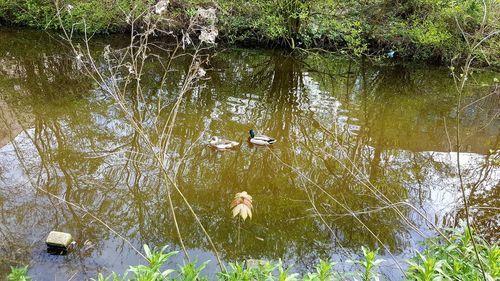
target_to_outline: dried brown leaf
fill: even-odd
[[[252,208],[253,210],[252,201],[252,196],[248,195],[247,191],[242,191],[244,192],[237,193],[232,201],[229,207],[233,209],[232,210],[233,217],[239,216],[245,221],[247,217],[252,218]]]
[[[251,201],[252,200],[252,196],[251,196],[245,191],[238,193],[235,195],[235,198],[242,198],[247,199]]]
[[[239,214],[240,214],[242,207],[242,205],[238,205],[234,207],[232,211],[233,217],[235,217]]]
[[[252,203],[251,201],[247,199],[243,199],[241,203],[245,205],[250,208],[253,208]]]
[[[242,201],[238,198],[236,198],[231,202],[230,207],[231,208],[233,208],[239,204],[240,204],[240,201]]]

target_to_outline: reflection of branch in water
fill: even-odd
[[[158,54],[152,55],[149,48],[150,38],[157,32],[164,32],[158,28],[161,16],[154,20],[145,22],[143,27],[145,31],[131,34],[130,45],[124,49],[112,51],[109,47],[104,51],[105,66],[100,68],[91,53],[89,45],[90,39],[85,31],[83,41],[85,46],[83,52],[73,41],[72,34],[63,29],[66,40],[76,56],[84,57],[85,61],[83,65],[84,73],[100,85],[105,93],[112,97],[116,105],[121,109],[129,123],[141,138],[144,145],[150,151],[152,158],[156,163],[162,181],[166,186],[167,197],[175,227],[183,250],[189,261],[189,256],[183,241],[172,200],[171,191],[172,186],[180,196],[206,237],[216,256],[220,269],[225,270],[215,245],[192,206],[169,173],[169,147],[179,108],[185,94],[192,89],[193,83],[206,73],[201,67],[202,62],[200,52],[204,50],[201,45],[195,46],[187,72],[181,81],[179,92],[165,123],[157,122],[162,113],[163,106],[159,97],[158,103],[155,121],[151,127],[143,118],[148,113],[147,108],[137,111],[136,107],[130,108],[128,99],[130,95],[143,105],[145,97],[140,80],[145,78],[144,73],[147,61],[152,57],[159,58]],[[133,31],[135,22],[144,15],[140,14],[139,16],[133,17],[129,15]],[[164,86],[167,76],[168,68],[164,73],[160,85]],[[176,54],[168,53],[167,58],[174,58]],[[63,19],[58,14],[60,23]],[[181,45],[177,44],[176,50]],[[152,130],[156,135],[151,134]]]
[[[340,206],[348,212],[352,214],[352,217],[366,229],[383,247],[389,254],[395,263],[402,273],[405,273],[399,262],[395,257],[390,250],[386,245],[386,244],[381,241],[378,235],[377,235],[355,214],[353,212],[347,205],[342,203],[334,197],[323,188],[313,181],[303,173],[292,166],[282,161],[272,150],[268,148],[268,149],[273,155],[279,161],[284,165],[288,167],[297,174],[315,186],[319,190],[334,202]]]
[[[326,214],[321,214],[321,216],[326,217],[340,218],[345,217],[350,217],[354,215],[358,215],[371,214],[394,208],[394,206],[401,205],[407,205],[410,203],[406,202],[396,202],[395,204],[377,207],[365,208],[364,210],[354,211],[351,213]],[[292,220],[296,220],[305,219],[305,218],[318,216],[320,215],[311,214],[311,215],[294,218],[289,219]]]
[[[345,159],[348,160],[353,170],[350,169],[342,163],[338,157],[325,151],[321,149],[319,150],[325,155],[329,155],[333,158],[347,170],[351,174],[356,178],[356,180],[371,191],[378,199],[385,203],[389,206],[394,206],[394,209],[399,216],[411,227],[416,231],[423,237],[425,237],[421,231],[407,219],[405,215],[401,213],[386,195],[380,191],[374,186],[369,178],[366,178],[365,174],[360,170],[354,162],[349,155],[348,151],[345,150],[343,145],[338,141],[337,135],[335,135],[329,130],[323,126],[318,122],[318,126],[326,133],[331,136],[334,140],[334,145],[342,150],[346,155]],[[424,216],[422,217],[442,236],[446,239],[446,236],[440,232],[439,228],[432,223]],[[399,201],[403,201],[401,197],[399,197]],[[359,178],[358,175],[362,177],[364,178]],[[416,209],[414,206],[413,208],[415,211]]]
[[[383,196],[386,196],[382,192],[373,186],[368,178],[368,185],[364,181],[364,175],[362,180],[357,174],[365,175],[356,167],[357,160],[367,160],[366,163],[371,163],[371,167],[361,167],[360,169],[368,170],[372,170],[371,179],[372,180],[377,176],[373,174],[374,170],[374,165],[378,167],[378,164],[372,162],[370,156],[363,153],[364,145],[370,138],[369,134],[360,134],[362,135],[353,139],[352,135],[348,133],[347,137],[342,140],[335,137],[335,142],[327,145],[336,147],[341,146],[346,146],[346,143],[354,143],[354,149],[346,150],[343,156],[351,162],[343,168],[349,172],[344,174],[343,182],[346,186],[353,179],[366,185],[365,187],[371,191],[381,202],[387,201],[388,208],[395,209],[396,212],[411,228],[416,230],[420,235],[425,236],[402,212],[406,210],[398,210],[398,204],[392,204],[388,198],[384,199]],[[278,75],[272,82],[273,93],[278,93],[283,96],[286,96],[291,94],[292,89],[300,89],[296,82],[286,83],[287,80]],[[305,149],[317,157],[321,153],[325,156],[325,150],[318,154],[312,149],[316,145],[310,145],[318,141],[312,139],[308,141],[307,137],[308,133],[306,127],[300,127],[298,130],[302,132],[301,136],[306,138],[304,143],[301,147],[301,149]],[[415,212],[427,220],[429,224],[433,225],[421,212],[411,205]],[[380,162],[388,163],[387,159],[382,159],[382,152],[379,148],[378,152],[380,156]],[[380,75],[375,75],[373,80],[375,84],[380,83]],[[280,125],[285,125],[289,122],[279,122],[279,119],[276,123]],[[279,116],[285,116],[285,112],[278,112]],[[313,158],[309,158],[309,162],[314,163]],[[309,201],[315,199],[314,197],[309,197]],[[394,196],[399,196],[401,193],[395,193]],[[311,194],[306,189],[307,195]],[[390,155],[386,155],[383,157],[387,158]],[[369,101],[365,101],[365,106]],[[291,131],[289,127],[286,131]],[[315,122],[316,126],[320,123]],[[364,119],[368,121],[369,117]],[[284,162],[289,162],[285,160],[281,160]],[[288,120],[284,117],[283,120]],[[372,89],[376,88],[374,85]],[[365,97],[367,97],[366,93],[365,91]],[[284,135],[282,138],[286,139]],[[289,137],[287,139],[294,139]],[[281,70],[285,73],[288,72]],[[271,100],[270,102],[274,104]],[[344,132],[349,133],[349,131]]]
[[[348,170],[356,179],[358,181],[364,185],[369,189],[373,191],[374,195],[379,196],[379,194],[384,197],[384,194],[380,191],[374,187],[370,180],[366,179],[367,183],[365,185],[364,180],[357,177],[356,174],[362,175],[364,179],[364,173],[359,170],[356,166],[350,154],[346,151],[346,159],[351,163],[350,166],[352,166],[354,170],[350,169],[346,166],[337,158],[337,162],[341,163],[344,167],[344,169]],[[404,220],[414,229],[418,232],[420,230],[414,225],[401,213],[397,207],[398,205],[410,207],[414,211],[436,230],[440,233],[439,228],[432,223],[422,212],[415,207],[409,203],[394,204],[389,202],[387,206],[382,208],[388,208],[395,209]],[[336,141],[332,144],[326,146],[328,147],[332,147],[330,146],[339,147],[344,150],[344,146],[341,146],[338,139],[333,134],[323,127],[316,122],[323,130],[327,130],[329,135],[332,135]],[[330,155],[333,157],[338,157],[322,150],[321,150],[319,154],[316,154],[317,156],[324,155]],[[302,145],[312,153],[315,154],[309,145]],[[359,151],[359,145],[355,145],[356,148],[355,151]],[[388,158],[383,162],[388,163]],[[419,233],[424,237],[423,233]],[[305,133],[302,135],[306,135]],[[397,193],[394,195],[398,195]]]
[[[0,100],[0,149],[14,139],[18,135],[22,132],[22,127],[17,117],[10,108],[8,104],[2,100]]]
[[[367,184],[364,184],[364,180],[356,179],[365,185],[373,194],[383,202],[386,201],[387,205],[391,205],[390,200],[371,183],[373,181],[374,177],[373,173],[374,169],[373,164],[376,164],[375,167],[377,170],[378,164],[372,162],[369,157],[365,163],[372,163],[371,172],[372,170],[371,178],[366,179]],[[339,135],[336,129],[336,134],[333,134],[327,129],[317,122],[319,127],[328,134],[332,136],[335,141],[333,145],[340,148],[344,151],[344,146],[346,146],[342,140],[345,139],[345,136],[340,139],[338,137]],[[350,155],[349,150],[345,150],[344,152],[346,156],[345,158],[350,162],[350,166],[354,169],[350,173],[354,172],[364,177],[364,173],[359,169],[355,163],[356,155]],[[369,87],[365,85],[367,83],[365,78],[363,78],[367,76],[363,73],[362,77],[364,82],[363,83],[364,87],[363,88],[364,97],[367,97],[365,89],[368,88],[372,89],[373,92],[377,87],[376,85],[372,85]],[[400,215],[403,220],[407,222],[410,226],[418,231],[418,229],[401,213],[395,207],[395,211]],[[358,144],[353,151],[361,151],[360,141],[364,134],[362,132],[361,137],[357,137],[354,143]],[[375,150],[375,155],[377,155],[377,150],[379,156],[373,159],[380,159],[381,152],[376,145]],[[345,166],[340,161],[336,155],[330,155],[338,162],[342,164],[346,170],[350,170]],[[373,82],[375,84],[380,84],[376,80],[381,80],[376,78]],[[364,118],[368,121],[371,119],[367,116]],[[367,140],[372,138],[368,135],[367,135]],[[353,141],[349,139],[348,143],[353,143]],[[349,133],[349,130],[345,130],[344,133]],[[380,77],[378,74],[374,77]],[[367,141],[363,141],[362,143],[367,143]],[[321,151],[324,155],[325,151]],[[438,229],[434,225],[433,228]],[[363,104],[368,104],[368,101]],[[364,112],[367,112],[366,107]],[[366,127],[370,127],[368,124]],[[389,161],[383,161],[386,163]],[[423,234],[420,232],[421,236]],[[399,199],[401,200],[401,196]]]
[[[108,228],[112,232],[120,237],[119,234],[96,216],[91,213],[86,209],[74,203],[70,202],[62,197],[58,196],[47,190],[43,188],[39,187],[40,183],[39,178],[44,177],[41,175],[44,169],[34,169],[28,166],[29,165],[21,154],[21,150],[14,141],[13,145],[19,162],[25,174],[28,179],[28,182],[34,190],[40,191],[45,194],[49,195],[47,199],[50,201],[53,206],[51,210],[56,211],[60,210],[59,203],[66,203],[67,207],[71,210],[73,208],[77,208],[78,210],[83,212],[83,216],[80,217],[83,218],[88,215]],[[77,212],[72,211],[73,215],[73,220],[81,218],[75,213]],[[68,195],[70,188],[68,187],[66,194]],[[38,170],[38,175],[32,175],[37,172]],[[53,199],[57,199],[55,203]],[[58,217],[56,215],[56,220]],[[58,225],[58,223],[55,224]]]
[[[17,158],[25,174],[28,179],[28,183],[35,189],[49,195],[47,199],[51,202],[53,211],[57,213],[60,209],[58,204],[62,202],[66,204],[68,209],[73,215],[72,219],[67,221],[78,221],[88,215],[103,225],[116,235],[121,238],[140,254],[140,253],[129,241],[125,239],[115,230],[95,215],[91,213],[88,209],[70,201],[72,187],[74,182],[72,178],[75,177],[66,166],[64,159],[59,155],[63,152],[68,152],[64,139],[61,135],[61,131],[56,121],[45,123],[41,117],[39,121],[35,122],[37,124],[33,135],[24,128],[23,129],[25,139],[29,140],[30,142],[37,151],[40,158],[41,169],[33,169],[29,167],[24,156],[21,153],[22,149],[17,145],[16,141],[12,142]],[[63,174],[66,181],[66,185],[65,198],[58,196],[46,189],[39,187],[43,185],[48,186],[51,182],[51,170],[54,174],[58,174],[54,167],[48,164],[55,160]],[[53,136],[57,142],[57,150],[51,148],[51,144],[54,139]],[[84,213],[81,217],[72,209],[75,208]],[[49,132],[50,124],[54,125]],[[38,170],[37,176],[32,174]],[[56,220],[60,217],[56,214]]]

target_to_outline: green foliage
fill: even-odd
[[[439,237],[429,239],[424,242],[425,250],[417,254],[408,262],[409,266],[406,273],[406,279],[421,281],[448,280],[482,280],[482,274],[472,242],[473,236],[477,245],[479,257],[484,268],[488,280],[500,280],[500,249],[497,244],[490,245],[485,241],[476,236],[470,231],[461,232],[453,229],[447,239]],[[277,264],[262,262],[255,266],[250,267],[238,262],[229,264],[230,270],[217,273],[217,280],[224,281],[246,281],[259,280],[294,281],[299,280],[316,281],[339,280],[379,280],[380,275],[376,271],[377,266],[384,261],[377,258],[377,252],[362,247],[364,259],[351,262],[360,266],[363,270],[352,272],[334,272],[334,262],[326,260],[320,260],[313,273],[306,273],[302,278],[296,273],[290,274],[289,269],[284,269],[280,260]],[[147,245],[143,248],[150,265],[140,265],[130,266],[129,270],[121,277],[116,272],[106,277],[100,273],[95,281],[122,281],[126,280],[149,281],[176,280],[183,281],[206,280],[208,279],[200,274],[208,264],[208,260],[198,266],[196,261],[189,263],[184,263],[178,270],[170,269],[162,270],[169,258],[178,252],[166,252],[166,246],[159,251],[151,251]],[[11,272],[7,277],[9,281],[26,281],[32,279],[27,274],[27,267],[12,267]],[[128,274],[132,275],[129,279]]]
[[[144,250],[146,257],[149,261],[149,265],[140,265],[130,266],[129,270],[121,277],[117,274],[113,272],[112,274],[106,277],[100,273],[98,277],[97,281],[123,281],[127,280],[144,281],[153,281],[174,280],[183,281],[206,280],[206,277],[201,277],[200,274],[202,270],[206,267],[209,262],[208,260],[198,266],[196,261],[188,263],[184,263],[184,265],[180,266],[178,270],[168,269],[163,270],[161,269],[165,264],[169,258],[179,253],[175,251],[170,252],[166,252],[167,246],[163,247],[160,251],[153,251],[146,245],[144,245]],[[177,274],[176,278],[169,277],[173,274]],[[132,277],[128,278],[128,273],[132,273]]]
[[[160,269],[167,261],[170,257],[179,253],[174,251],[175,252],[164,253],[167,247],[167,246],[163,247],[160,252],[152,252],[147,245],[144,245],[144,250],[147,258],[149,262],[149,266],[142,265],[130,266],[129,272],[134,273],[134,278],[138,281],[162,280],[166,280],[169,275],[176,271],[172,269],[168,269],[164,271],[160,271]]]
[[[371,280],[379,280],[379,275],[376,271],[375,273],[375,268],[381,263],[385,260],[381,259],[377,259],[378,252],[377,250],[373,251],[368,250],[364,247],[362,247],[362,251],[364,256],[364,260],[358,260],[352,261],[353,263],[358,264],[362,266],[364,270],[363,272],[355,272],[355,275],[357,275],[362,278],[362,280],[366,281]]]
[[[19,3],[19,9],[15,9],[13,12],[14,22],[22,24],[33,27],[37,27],[44,28],[50,26],[51,23],[55,23],[53,15],[54,15],[51,5],[47,5],[46,1],[36,0],[26,0]],[[17,6],[11,2],[10,5]]]
[[[186,263],[182,266],[179,266],[179,268],[178,272],[179,276],[176,280],[183,281],[200,280],[204,280],[207,278],[203,277],[200,277],[200,274],[203,269],[208,265],[209,261],[207,261],[203,262],[200,266],[197,266],[197,260],[194,260],[196,261],[190,263]]]
[[[31,280],[31,277],[27,275],[28,267],[29,266],[26,266],[22,267],[11,267],[11,271],[7,277],[7,280],[12,281],[27,281]]]
[[[481,269],[471,240],[473,236],[472,231],[466,230],[463,234],[454,229],[449,238],[450,242],[440,238],[436,238],[428,239],[425,243],[426,248],[422,253],[418,253],[412,260],[408,261],[409,265],[407,277],[413,280],[483,280]],[[497,244],[490,245],[485,241],[476,236],[474,236],[478,250],[479,257],[484,268],[486,276],[491,280],[500,280],[500,249]]]
[[[386,0],[361,1],[353,0],[215,0],[211,4],[201,0],[187,0],[183,1],[172,1],[167,13],[169,25],[178,31],[185,29],[189,18],[194,15],[198,7],[210,5],[218,8],[217,23],[221,39],[229,43],[243,43],[254,42],[260,44],[279,45],[291,48],[302,48],[319,47],[346,51],[356,56],[367,55],[382,55],[389,50],[396,51],[399,56],[418,60],[440,60],[448,62],[450,59],[462,56],[468,49],[464,36],[474,37],[478,29],[483,29],[483,36],[500,28],[498,23],[499,7],[494,0],[485,0],[487,12],[485,24],[481,25],[483,18],[483,1],[475,0],[410,0],[406,1]],[[78,31],[98,32],[102,33],[121,31],[128,27],[125,16],[128,12],[138,16],[157,1],[151,0],[120,0],[110,1],[88,0],[70,0],[61,2],[62,25],[66,28]],[[0,0],[0,21],[40,28],[60,28],[56,15],[56,8],[53,1],[37,0]],[[500,65],[498,45],[500,36],[492,36],[475,54],[478,59],[493,65]]]
[[[124,280],[149,281],[154,281],[169,280],[168,276],[176,271],[172,269],[167,269],[161,272],[161,267],[167,262],[170,257],[179,253],[175,251],[165,253],[167,246],[163,247],[160,251],[153,251],[146,245],[144,245],[144,250],[146,257],[149,261],[149,265],[140,265],[130,266],[129,270],[121,277],[113,272],[110,276],[105,277],[101,274],[98,275],[97,281],[106,281],[111,280],[115,281]],[[194,274],[193,271],[198,269],[195,266],[188,264],[191,268],[186,270],[192,275]],[[131,280],[127,276],[128,273],[132,273],[133,276]],[[206,266],[206,262],[203,267],[198,271],[200,271]],[[194,279],[180,279],[183,280],[196,280]]]
[[[442,279],[445,274],[442,269],[444,262],[444,260],[437,261],[434,257],[428,257],[424,256],[417,252],[417,256],[419,260],[419,263],[414,262],[409,260],[410,267],[409,268],[409,272],[407,275],[407,277],[413,280],[431,281],[436,280]]]
[[[468,47],[462,33],[473,34],[478,30],[481,24],[483,13],[482,1],[474,0],[457,1],[451,0],[412,0],[406,1],[384,0],[365,1],[305,0],[266,1],[258,0],[248,1],[237,0],[233,1],[217,1],[222,9],[219,18],[219,27],[229,42],[243,42],[255,40],[262,42],[276,42],[292,47],[321,47],[342,49],[355,55],[378,54],[383,50],[393,50],[398,52],[399,56],[420,60],[437,59],[447,61],[454,57],[464,54]],[[488,12],[484,29],[494,30],[499,28],[496,18],[498,18],[498,5],[494,5],[492,1],[486,1]],[[492,46],[497,38],[492,38],[485,47],[486,52],[480,56],[494,63],[494,58],[499,56]],[[193,6],[198,1],[192,1]]]
[[[363,37],[363,32],[362,23],[359,21],[354,21],[350,27],[345,27],[344,30],[346,31],[343,37],[347,45],[348,49],[352,51],[356,56],[360,56],[365,53],[368,49],[367,43]]]
[[[278,264],[278,276],[276,279],[279,281],[295,281],[299,280],[299,274],[295,273],[291,274],[289,272],[290,268],[286,269],[284,269],[280,260]]]
[[[306,274],[303,279],[309,281],[323,281],[332,280],[333,278],[333,273],[332,269],[334,265],[334,263],[327,260],[326,261],[320,260],[319,264],[316,268],[316,272]]]
[[[34,0],[0,0],[0,17],[3,21],[26,26],[43,29],[57,29],[61,27],[57,15],[58,7],[60,12],[63,27],[69,30],[73,29],[80,32],[86,31],[90,33],[105,33],[123,30],[127,28],[127,24],[125,21],[125,13],[139,13],[145,10],[148,6],[150,1],[132,0],[124,0],[108,1],[92,0],[88,1],[80,0],[73,0],[61,2],[57,8],[54,1]]]
[[[64,7],[65,8],[62,13],[62,24],[67,29],[75,28],[78,31],[85,31],[85,26],[90,33],[97,32],[107,32],[116,30],[118,25],[123,22],[119,10],[117,10],[117,6],[121,8],[124,4],[123,1],[118,2],[118,5],[112,5],[105,2],[105,1],[92,0],[90,1],[75,2]]]
[[[256,267],[245,267],[243,263],[230,263],[230,270],[225,272],[221,272],[217,274],[218,280],[225,281],[242,280],[240,281],[263,280],[272,279],[271,275],[273,271],[277,266],[267,262],[262,264],[260,264]]]

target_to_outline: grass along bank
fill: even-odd
[[[136,16],[153,7],[159,11],[165,19],[162,23],[171,31],[179,33],[187,28],[198,7],[217,9],[216,25],[220,42],[229,45],[239,44],[257,46],[333,50],[356,56],[370,56],[376,59],[384,57],[398,57],[421,61],[439,62],[448,65],[450,61],[463,58],[470,47],[466,44],[476,36],[490,36],[475,53],[480,63],[497,67],[500,65],[499,37],[497,33],[500,28],[499,14],[500,4],[493,0],[467,0],[463,1],[441,0],[414,0],[406,1],[384,0],[365,1],[349,0],[345,1],[333,0],[215,0],[211,1],[191,0],[182,0],[159,1],[162,6],[158,6],[158,1],[144,0],[115,0],[111,1],[85,0],[52,1],[36,0],[0,0],[0,24],[26,26],[42,29],[60,29],[56,15],[59,7],[62,17],[62,23],[66,29],[73,29],[80,32],[86,30],[91,33],[108,33],[128,31],[130,15]]]
[[[484,268],[486,278],[491,281],[500,279],[500,249],[498,243],[490,244],[466,229],[465,231],[449,230],[446,237],[438,237],[427,239],[424,244],[425,249],[421,252],[416,251],[414,257],[406,261],[408,266],[405,275],[406,280],[430,281],[435,280],[483,280],[483,275],[475,257],[472,241],[473,235],[478,247],[479,256]],[[336,280],[384,280],[384,277],[377,273],[377,267],[385,261],[377,258],[377,251],[372,251],[362,248],[364,259],[348,261],[355,265],[356,271],[348,272],[339,272],[334,269],[335,262],[327,260],[320,260],[313,272],[306,273],[302,276],[293,272],[293,268],[284,268],[280,262],[276,263],[263,262],[254,266],[247,266],[243,263],[230,263],[229,270],[217,273],[216,280],[224,281],[237,280],[277,280],[282,281],[305,280],[313,281]],[[121,280],[155,281],[168,280],[210,280],[202,274],[209,261],[186,263],[175,268],[165,268],[165,264],[171,256],[178,252],[166,252],[166,247],[157,251],[152,250],[145,244],[144,252],[148,260],[148,265],[136,265],[130,266],[129,270],[122,274],[114,272],[107,276],[101,273],[94,279],[99,281],[110,280],[116,281]],[[31,280],[27,266],[14,268],[6,278],[11,281]]]

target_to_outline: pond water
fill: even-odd
[[[340,271],[354,268],[347,260],[359,257],[362,245],[377,249],[384,260],[379,270],[391,279],[401,279],[400,265],[420,247],[418,241],[436,234],[435,228],[459,225],[463,214],[456,164],[456,91],[448,69],[423,65],[375,66],[366,61],[357,62],[326,55],[292,55],[262,50],[231,49],[211,57],[206,76],[182,97],[166,161],[170,174],[206,229],[224,263],[249,259],[282,260],[299,272],[310,271],[320,258],[332,258]],[[169,264],[181,263],[185,257],[174,224],[168,198],[169,185],[162,178],[140,135],[113,100],[93,81],[81,73],[79,65],[56,35],[26,30],[0,29],[0,276],[6,276],[10,265],[27,264],[36,280],[82,280],[95,277],[97,272],[124,271],[129,265],[145,262],[132,246],[140,250],[144,243],[156,248],[166,245],[180,252]],[[475,73],[464,96],[464,104],[471,104],[462,111],[460,122],[462,146],[460,158],[475,225],[487,239],[498,241],[500,232],[499,159],[500,95],[494,91],[493,78],[500,78],[498,72]],[[162,69],[156,65],[149,66],[143,83],[145,98],[128,100],[134,115],[141,116],[143,110],[156,108],[159,96],[171,107],[177,100],[180,82],[186,74],[188,59],[174,60],[167,82],[167,91],[159,90]],[[211,261],[204,273],[213,275],[218,269],[215,252],[179,193],[172,190],[173,205],[185,246],[190,256]],[[66,256],[51,256],[46,253],[45,238],[52,229],[71,233],[78,243],[76,250]],[[239,224],[232,216],[229,204],[236,192],[246,191],[253,196],[254,218]],[[232,151],[216,151],[206,145],[212,134],[242,142],[240,147]],[[248,130],[252,129],[279,140],[270,148],[258,148],[247,143]],[[94,40],[97,50],[110,42],[120,45],[126,38],[114,37]],[[155,121],[144,114],[144,125]],[[156,120],[166,122],[168,113]]]

